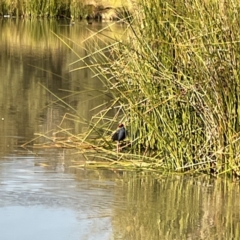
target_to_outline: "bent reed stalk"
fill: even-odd
[[[161,1],[157,0],[140,0],[138,7],[129,26],[128,37],[122,42],[118,41],[111,49],[110,57],[102,53],[102,66],[98,67],[97,75],[105,81],[108,89],[116,100],[115,107],[119,109],[118,115],[108,121],[110,127],[116,119],[125,119],[130,139],[133,143],[130,152],[141,159],[148,155],[151,159],[151,166],[156,169],[160,166],[173,171],[202,171],[218,173],[233,173],[238,175],[239,170],[240,135],[239,76],[240,42],[239,17],[240,3],[236,1],[229,1],[227,9],[222,2],[212,0],[206,1],[197,0],[184,2],[172,0]],[[100,62],[96,57],[94,65]],[[94,53],[92,59],[94,63]]]

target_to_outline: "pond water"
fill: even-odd
[[[17,239],[22,240],[43,239],[74,240],[78,239],[95,240],[121,239],[126,240],[191,239],[240,239],[240,195],[239,183],[222,179],[216,179],[205,176],[194,177],[188,176],[163,176],[156,173],[130,172],[125,172],[118,170],[87,170],[82,167],[72,167],[73,163],[84,161],[84,156],[72,150],[62,149],[48,149],[22,148],[21,145],[33,139],[36,133],[46,133],[58,126],[66,112],[74,114],[69,106],[59,101],[57,97],[63,97],[69,105],[74,107],[82,118],[89,120],[94,112],[89,110],[108,101],[108,97],[98,94],[98,90],[103,88],[101,82],[94,78],[92,72],[85,69],[80,71],[69,72],[73,67],[71,63],[77,60],[76,54],[71,50],[51,32],[54,32],[65,39],[72,39],[68,44],[82,57],[87,55],[86,49],[75,43],[83,42],[92,32],[104,28],[109,23],[95,23],[88,25],[83,22],[76,22],[75,26],[70,26],[68,22],[32,20],[0,19],[0,197],[0,239],[7,240]],[[63,127],[69,127],[73,133],[80,133],[86,127],[84,123],[77,124],[70,121],[64,121]],[[118,35],[122,30],[122,26],[115,25],[114,30]],[[80,62],[76,67],[82,67]]]

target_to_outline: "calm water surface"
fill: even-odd
[[[106,240],[110,239],[137,240],[180,239],[240,239],[240,208],[239,183],[206,177],[172,176],[163,176],[155,174],[109,170],[87,170],[76,164],[84,161],[84,157],[68,149],[50,149],[43,151],[30,147],[25,149],[20,146],[36,137],[35,133],[49,133],[52,129],[56,130],[66,112],[73,114],[70,108],[55,97],[63,97],[67,103],[75,108],[83,119],[90,120],[95,111],[89,111],[98,105],[108,103],[109,97],[100,95],[98,90],[104,89],[101,83],[89,70],[69,72],[75,68],[84,66],[84,63],[70,64],[77,60],[77,56],[51,32],[57,33],[82,57],[89,54],[83,46],[91,31],[96,31],[106,26],[107,23],[94,23],[90,26],[83,22],[76,22],[75,26],[70,26],[68,22],[0,19],[0,208],[0,240],[55,240]],[[87,127],[83,124],[67,120],[61,126],[71,128],[73,133],[79,133]],[[121,26],[114,26],[114,31],[118,34],[124,31]],[[88,57],[86,61],[92,61]]]

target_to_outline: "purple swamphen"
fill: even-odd
[[[118,129],[119,128],[112,136],[112,139],[113,141],[117,141],[117,152],[119,152],[120,148],[119,150],[120,141],[123,141],[126,137],[126,131],[124,126],[122,123],[118,125]]]

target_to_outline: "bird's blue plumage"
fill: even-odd
[[[119,129],[118,136],[118,141],[120,141],[124,140],[126,136],[126,132],[124,127],[122,127]]]
[[[125,139],[126,137],[126,131],[123,125],[120,125],[120,127],[112,136],[112,140],[115,141],[121,141]]]

